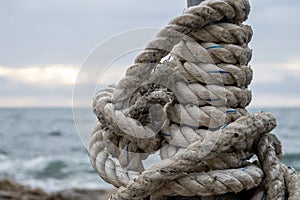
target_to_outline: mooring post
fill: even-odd
[[[189,7],[198,5],[205,0],[187,0],[187,2],[188,6],[186,7]]]

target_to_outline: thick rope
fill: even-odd
[[[275,135],[269,134],[277,125],[273,116],[267,113],[249,114],[246,109],[252,98],[251,93],[247,88],[253,77],[252,69],[248,66],[253,52],[247,47],[253,35],[251,27],[241,23],[246,20],[250,10],[249,2],[245,0],[206,0],[198,6],[190,7],[180,16],[172,20],[157,36],[135,60],[135,64],[128,69],[125,76],[116,86],[112,85],[98,92],[93,101],[93,109],[99,121],[91,135],[89,149],[92,165],[105,181],[119,188],[110,199],[114,200],[143,199],[167,199],[172,196],[201,196],[201,199],[239,199],[239,195],[246,195],[250,199],[297,199],[300,193],[300,175],[281,163],[281,144]],[[162,160],[146,170],[143,161],[158,150]],[[255,153],[260,162],[250,164],[249,160]]]
[[[209,196],[219,194],[224,194],[229,192],[233,192],[237,193],[245,189],[250,189],[258,186],[262,180],[263,173],[260,168],[254,165],[250,165],[239,169],[219,170],[211,171],[204,174],[194,173],[179,179],[170,181],[167,184],[164,188],[161,188],[153,193],[152,195],[162,195],[167,196],[174,195],[174,189],[176,195],[185,196],[197,196],[195,195],[204,196]],[[166,190],[165,187],[169,188],[169,190]]]
[[[205,2],[199,6],[188,8],[183,15],[172,20],[169,25],[162,29],[155,40],[150,43],[143,53],[138,56],[135,61],[136,65],[128,69],[126,73],[126,77],[121,80],[118,85],[118,89],[114,94],[113,102],[115,103],[116,109],[122,109],[122,102],[128,98],[141,83],[149,77],[152,70],[161,59],[171,52],[174,46],[180,42],[185,35],[190,33],[195,27],[201,27],[220,20],[224,18],[230,19],[233,21],[242,22],[247,19],[250,9],[248,1],[240,1],[227,0],[225,1],[209,1]],[[127,85],[123,83],[127,81]]]
[[[187,173],[200,172],[205,172],[209,170],[224,169],[241,167],[244,163],[243,160],[248,158],[243,158],[241,157],[236,160],[229,159],[221,153],[251,150],[253,143],[259,136],[261,134],[268,132],[275,127],[275,119],[266,114],[260,114],[247,117],[241,118],[224,129],[217,131],[213,134],[208,135],[203,141],[197,141],[188,146],[183,152],[170,159],[164,160],[144,172],[136,179],[129,182],[125,188],[121,187],[116,195],[118,195],[111,199],[141,199],[153,193],[154,190],[162,186],[163,183],[177,178]],[[220,156],[221,154],[224,159],[223,162],[215,162],[215,158]]]

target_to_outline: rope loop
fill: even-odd
[[[248,18],[250,7],[248,0],[207,0],[198,5],[186,9],[182,15],[174,19],[158,33],[155,39],[149,43],[143,52],[137,56],[133,65],[127,69],[125,77],[116,85],[111,85],[97,93],[93,100],[93,109],[98,121],[90,138],[89,152],[92,165],[105,181],[119,188],[109,199],[114,200],[152,199],[150,200],[171,199],[175,196],[194,197],[216,199],[282,199],[297,200],[300,195],[300,175],[290,168],[281,163],[282,147],[277,137],[270,133],[276,126],[276,119],[270,113],[260,113],[250,114],[246,109],[252,98],[251,92],[248,88],[254,74],[249,64],[253,52],[248,46],[253,34],[251,27],[242,23]],[[161,159],[146,170],[143,162],[158,151]],[[250,162],[255,154],[259,160]]]

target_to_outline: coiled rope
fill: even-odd
[[[98,120],[90,139],[89,151],[92,165],[105,181],[119,188],[110,199],[114,200],[143,199],[166,199],[176,196],[192,197],[197,196],[202,199],[222,199],[238,197],[248,191],[246,199],[284,199],[297,200],[300,195],[300,175],[280,162],[282,153],[280,141],[270,132],[276,127],[276,121],[270,113],[249,114],[245,108],[251,101],[251,93],[247,88],[251,82],[253,73],[248,64],[253,53],[247,46],[253,34],[250,26],[242,24],[247,18],[250,11],[250,6],[248,0],[207,0],[199,5],[186,9],[184,13],[170,22],[135,60],[135,64],[128,69],[125,76],[116,86],[112,85],[98,92],[93,102],[93,108]],[[143,161],[159,150],[161,161],[145,170]],[[255,162],[248,161],[255,155],[259,159]]]

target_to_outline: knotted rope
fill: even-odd
[[[252,79],[252,71],[248,64],[253,53],[247,46],[252,37],[252,27],[242,24],[247,18],[250,11],[250,6],[248,0],[207,0],[197,6],[189,8],[180,16],[172,20],[157,36],[135,60],[135,64],[126,71],[126,75],[116,86],[112,85],[98,92],[93,102],[93,108],[98,120],[90,139],[89,151],[92,164],[102,178],[107,182],[119,188],[111,198],[113,200],[144,199],[167,199],[173,196],[183,196],[187,197],[198,196],[202,199],[233,199],[247,193],[246,199],[297,199],[300,195],[300,175],[280,162],[282,153],[280,141],[270,132],[276,127],[276,121],[270,113],[249,114],[245,108],[251,101],[251,93],[247,88]],[[161,160],[148,169],[144,169],[143,161],[159,150]],[[255,155],[259,159],[255,162],[248,161]]]

